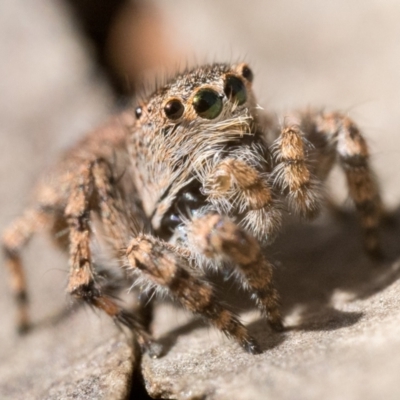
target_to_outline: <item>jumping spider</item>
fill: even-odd
[[[272,282],[273,267],[263,251],[264,244],[271,242],[280,229],[282,213],[286,210],[311,220],[317,215],[323,202],[322,185],[336,161],[345,173],[350,194],[358,212],[366,250],[373,256],[381,254],[377,231],[380,225],[381,203],[377,182],[370,168],[367,144],[355,124],[343,114],[311,110],[295,113],[293,121],[280,126],[276,118],[261,111],[252,89],[253,73],[246,63],[236,65],[224,64],[205,65],[178,75],[139,104],[134,112],[125,112],[87,136],[66,154],[54,169],[51,176],[39,184],[35,203],[4,232],[3,239],[4,253],[18,307],[19,328],[24,331],[29,325],[25,279],[19,252],[35,232],[47,228],[59,246],[69,251],[70,261],[69,293],[97,308],[134,330],[142,348],[151,350],[153,341],[141,317],[124,309],[103,289],[94,265],[91,252],[92,219],[97,216],[104,236],[111,246],[129,283],[138,278],[147,289],[164,291],[181,303],[184,308],[203,317],[252,354],[260,351],[256,342],[236,316],[221,303],[212,285],[205,277],[204,268],[230,268],[274,329],[283,329],[279,305],[279,296]],[[69,235],[54,235],[65,230]]]

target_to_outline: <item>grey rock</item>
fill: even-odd
[[[90,310],[75,310],[56,323],[44,324],[25,337],[19,338],[2,358],[0,366],[0,399],[23,399],[30,398],[51,400],[72,399],[123,399],[128,396],[134,367],[136,362],[131,338],[115,329],[108,320],[97,316]]]

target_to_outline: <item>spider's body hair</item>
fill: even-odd
[[[198,68],[177,76],[171,83],[159,90],[149,102],[142,105],[143,115],[131,132],[129,139],[129,149],[131,157],[135,164],[133,174],[136,186],[142,199],[146,199],[142,206],[151,220],[153,229],[157,231],[165,214],[171,207],[180,191],[192,181],[199,181],[202,191],[207,197],[207,210],[236,217],[242,214],[243,223],[249,230],[262,239],[266,239],[267,231],[264,223],[263,210],[245,215],[249,208],[244,195],[234,188],[235,184],[222,196],[216,196],[212,189],[209,180],[218,166],[224,159],[231,158],[239,161],[256,170],[267,183],[266,171],[272,167],[267,164],[269,157],[264,133],[257,120],[259,109],[249,85],[247,103],[242,106],[232,103],[225,96],[223,110],[219,116],[211,121],[206,119],[199,119],[190,109],[179,123],[170,123],[162,113],[153,113],[153,109],[162,109],[166,99],[177,96],[183,101],[191,102],[190,96],[200,87],[210,87],[223,94],[224,75],[236,71],[228,64],[215,64],[204,68]],[[272,223],[279,225],[279,216]]]
[[[201,316],[253,354],[260,351],[256,342],[234,313],[223,304],[204,270],[232,269],[231,274],[250,295],[271,326],[277,330],[283,329],[279,305],[279,295],[273,283],[273,267],[266,256],[263,245],[273,239],[280,229],[282,212],[289,210],[309,219],[316,217],[323,198],[321,186],[335,162],[339,161],[345,173],[350,193],[360,217],[366,249],[373,256],[381,255],[378,234],[381,212],[380,192],[370,164],[367,143],[354,123],[342,114],[309,111],[298,114],[296,123],[281,125],[257,105],[252,88],[253,74],[245,63],[235,65],[223,64],[204,65],[180,74],[140,102],[135,111],[129,110],[88,135],[66,154],[38,186],[35,202],[4,233],[2,239],[6,265],[12,276],[12,289],[18,305],[18,325],[21,332],[29,328],[28,303],[25,278],[20,253],[33,234],[47,228],[60,248],[69,253],[70,267],[68,292],[132,329],[141,347],[156,355],[157,351],[148,332],[152,311],[147,305],[155,293],[171,296],[187,310]],[[91,245],[93,232],[106,238],[129,284],[138,287],[147,298],[141,312],[135,315],[122,308],[107,288],[113,289],[116,285],[106,285],[104,279],[117,280],[110,275],[101,277],[97,272]],[[96,214],[99,229],[94,232],[92,221]],[[56,235],[68,231],[68,235]]]

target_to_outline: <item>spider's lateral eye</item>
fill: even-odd
[[[184,106],[180,100],[176,99],[171,99],[173,100],[168,101],[164,107],[164,112],[167,117],[172,120],[176,120],[180,118],[183,114],[184,110]]]
[[[142,107],[138,106],[139,107],[136,107],[135,111],[135,115],[137,119],[140,119],[142,115]]]
[[[239,78],[233,75],[227,75],[225,79],[224,91],[229,100],[239,105],[245,104],[247,97],[246,88],[244,82]]]
[[[206,88],[198,91],[193,99],[193,107],[198,115],[203,118],[208,119],[213,119],[217,117],[221,113],[223,106],[222,99],[220,95],[215,91],[211,89]]]
[[[242,75],[247,81],[252,82],[254,78],[254,76],[252,70],[246,65],[244,65],[242,69]]]

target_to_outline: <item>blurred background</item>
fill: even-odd
[[[367,0],[303,1],[288,0],[274,1],[204,0],[195,2],[159,0],[134,1],[118,0],[8,0],[0,4],[0,231],[29,203],[29,194],[40,171],[57,158],[59,152],[130,101],[136,93],[157,79],[192,64],[217,61],[224,62],[243,60],[250,63],[255,73],[254,87],[261,105],[282,115],[290,109],[311,106],[341,110],[355,119],[369,140],[374,164],[380,179],[385,201],[391,207],[396,207],[400,199],[398,171],[400,167],[400,3],[394,0]],[[53,250],[48,250],[46,240],[35,239],[26,256],[32,302],[33,318],[43,318],[63,307],[67,266],[65,260]],[[8,294],[5,271],[0,268],[0,360],[9,357],[16,342],[13,330],[13,303]]]

